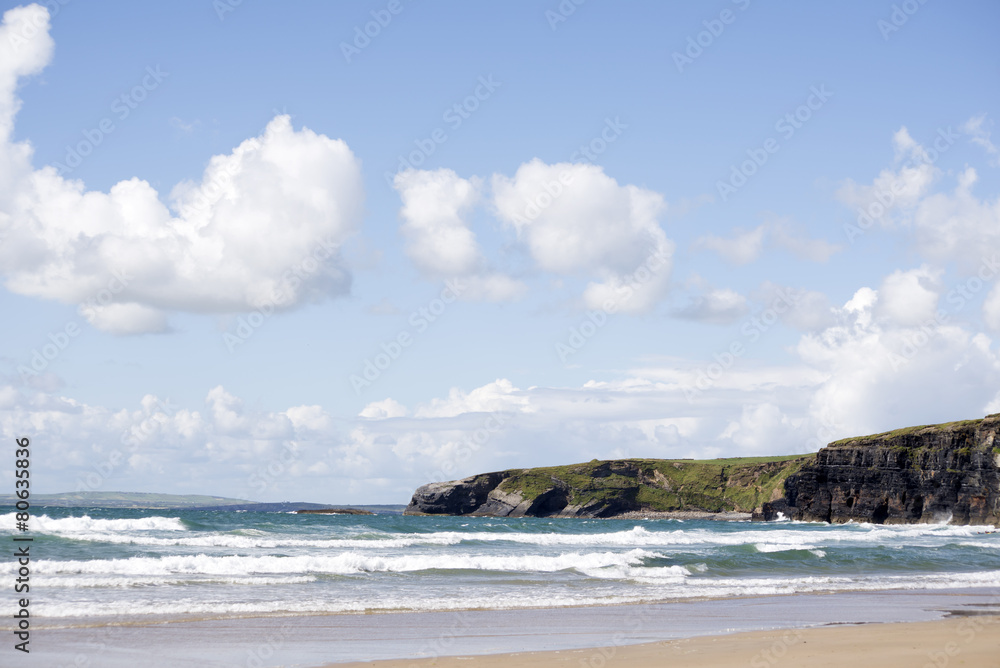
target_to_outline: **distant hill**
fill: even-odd
[[[182,495],[147,493],[104,492],[69,492],[56,494],[32,494],[31,499],[32,506],[87,507],[122,508],[143,508],[162,509],[204,507],[219,507],[253,503],[247,500],[205,495]],[[18,499],[12,495],[0,495],[0,505],[14,505]]]
[[[301,502],[260,503],[242,499],[203,495],[182,495],[147,493],[106,492],[70,492],[57,494],[35,494],[31,496],[32,507],[119,508],[213,510],[261,512],[295,512],[299,510],[322,510],[339,508],[344,506]],[[397,504],[353,505],[349,507],[376,513],[401,513],[406,506]],[[13,495],[0,495],[0,506],[13,506],[17,500]]]

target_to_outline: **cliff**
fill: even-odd
[[[775,519],[780,513],[792,519],[834,522],[854,521],[892,524],[950,522],[956,524],[994,524],[1000,522],[1000,443],[994,445],[1000,425],[1000,413],[983,419],[907,428],[875,435],[837,441],[820,450],[814,460],[786,480],[784,498],[763,506],[760,519]]]
[[[567,466],[518,469],[482,474],[460,480],[427,484],[418,488],[404,514],[434,514],[515,517],[613,517],[631,513],[694,512],[722,513],[727,512],[750,513],[767,501],[781,499],[786,478],[812,460],[813,455],[788,457],[769,457],[696,461],[641,459],[598,461]]]
[[[567,466],[511,470],[482,474],[455,481],[427,484],[417,489],[403,514],[437,514],[512,517],[617,517],[648,513],[753,513],[753,519],[773,520],[785,517],[796,520],[839,522],[994,524],[1000,523],[1000,413],[983,419],[909,428],[833,442],[814,455],[710,460],[705,461],[638,459],[598,461]]]

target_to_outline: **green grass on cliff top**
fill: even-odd
[[[864,436],[854,436],[829,443],[829,448],[857,442],[863,440],[889,440],[894,438],[929,430],[942,432],[953,431],[967,427],[979,425],[984,419],[976,419],[972,420],[965,420],[929,425],[912,426],[881,433]],[[992,414],[986,418],[999,418],[1000,414]]]
[[[693,510],[750,512],[772,498],[777,488],[783,490],[784,480],[815,455],[787,455],[782,456],[734,458],[707,460],[688,460],[636,459],[601,461],[597,460],[578,464],[517,470],[498,486],[501,491],[520,493],[525,498],[535,498],[560,483],[570,489],[569,504],[578,505],[613,503],[629,496],[644,509],[660,511]],[[624,474],[636,470],[641,472],[639,476]],[[610,463],[610,470],[602,470]],[[633,466],[626,472],[625,465]]]

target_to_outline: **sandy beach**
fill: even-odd
[[[780,630],[682,639],[647,644],[573,650],[476,656],[465,656],[339,664],[330,664],[327,668],[430,668],[497,668],[515,666],[526,668],[557,666],[625,666],[637,668],[668,666],[675,668],[724,668],[747,665],[756,668],[779,666],[819,668],[904,668],[960,666],[964,668],[1000,668],[1000,616],[969,616],[929,622],[829,626],[820,628]]]
[[[38,645],[32,649],[30,666],[88,665],[106,668],[172,668],[183,666],[269,668],[459,666],[467,667],[518,666],[749,666],[753,668],[813,666],[995,667],[1000,668],[1000,591],[993,589],[951,591],[867,592],[738,598],[637,605],[508,610],[483,610],[162,620],[154,623],[125,619],[101,621],[91,618],[38,621]]]

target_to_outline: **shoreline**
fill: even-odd
[[[740,646],[789,633],[836,628],[886,628],[887,624],[935,623],[950,615],[963,615],[959,620],[1000,618],[1000,588],[948,590],[910,590],[788,595],[699,600],[668,603],[506,610],[482,610],[225,618],[118,626],[68,626],[43,630],[31,652],[46,665],[72,665],[82,657],[105,668],[131,668],[137,661],[148,668],[171,668],[178,665],[252,665],[259,668],[285,666],[350,668],[373,665],[382,668],[441,665],[499,666],[497,657],[517,653],[516,665],[546,665],[572,655],[574,668],[581,658],[594,658],[597,666],[610,661],[602,652],[614,649],[614,665],[663,665],[663,646],[692,648],[704,643],[729,642],[739,634],[751,639]],[[544,663],[526,664],[523,657],[544,655]],[[645,658],[648,651],[661,652],[657,660]],[[984,635],[1000,639],[996,630]],[[440,657],[477,657],[448,660]],[[1000,658],[1000,647],[992,650]]]

